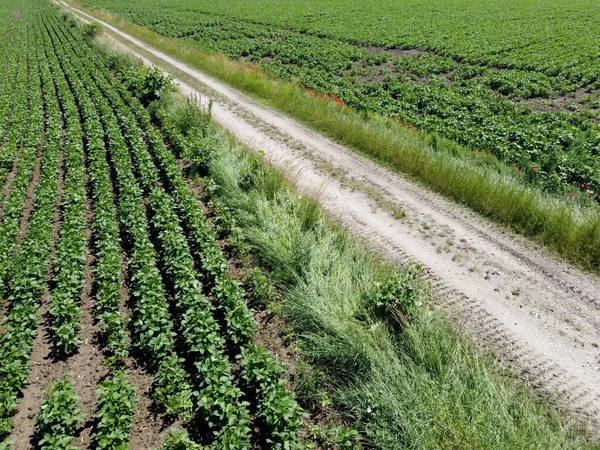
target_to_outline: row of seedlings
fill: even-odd
[[[104,130],[94,104],[90,98],[83,83],[71,74],[70,80],[73,85],[73,92],[82,120],[83,132],[85,132],[87,165],[91,181],[93,220],[91,225],[93,236],[95,255],[94,279],[95,285],[94,309],[96,318],[100,321],[106,344],[107,355],[118,366],[122,364],[128,353],[127,330],[125,322],[119,310],[121,299],[121,269],[123,262],[121,252],[119,231],[112,182],[110,178],[110,169],[106,160],[106,152],[104,140]],[[55,73],[63,73],[60,64],[53,51],[47,55]],[[64,76],[58,80],[65,85],[65,90],[70,89]]]
[[[190,416],[192,405],[192,391],[188,384],[188,376],[182,366],[182,362],[175,352],[175,341],[167,302],[160,275],[155,261],[156,253],[149,237],[149,232],[145,209],[142,202],[142,192],[137,185],[126,143],[121,134],[116,117],[107,101],[97,89],[89,74],[77,56],[73,55],[72,59],[98,107],[106,128],[111,162],[115,171],[116,185],[118,189],[119,215],[129,249],[129,266],[132,296],[135,302],[134,313],[135,346],[146,356],[151,368],[156,370],[154,398],[168,415],[179,416],[183,419]]]
[[[258,413],[264,421],[271,434],[269,441],[277,448],[292,448],[300,446],[298,436],[304,412],[297,403],[292,392],[286,386],[282,375],[286,372],[280,362],[262,347],[254,345],[255,323],[245,301],[245,294],[238,282],[230,277],[227,272],[228,263],[217,242],[216,237],[197,200],[187,185],[175,158],[165,149],[160,134],[151,124],[149,116],[141,104],[136,100],[121,86],[115,86],[132,109],[141,127],[145,132],[149,147],[160,168],[164,184],[170,189],[183,225],[188,231],[190,237],[189,241],[204,272],[203,278],[209,287],[209,292],[220,310],[216,315],[223,315],[225,319],[225,327],[228,342],[242,350],[242,365],[244,382],[249,391],[249,397],[258,399]],[[155,175],[156,167],[148,161],[152,159],[144,153],[145,146],[136,145],[134,158],[142,184],[150,188],[156,185]],[[171,137],[181,146],[185,141],[184,137],[176,134],[176,127],[171,126]],[[103,67],[96,62],[100,74]]]
[[[198,279],[188,245],[174,210],[173,200],[158,186],[150,195],[150,203],[153,216],[153,224],[159,243],[166,275],[172,284],[176,306],[181,318],[180,328],[185,341],[188,361],[194,361],[194,384],[198,390],[196,405],[199,422],[206,423],[214,435],[216,449],[250,448],[249,414],[248,403],[242,400],[243,393],[235,383],[231,365],[226,353],[226,343],[220,332],[220,328],[214,317],[214,307],[203,292],[203,287]]]
[[[100,383],[100,387],[96,392],[98,396],[95,429],[91,436],[97,449],[127,448],[137,400],[134,389],[125,373],[118,369],[113,371],[112,376]],[[93,139],[93,151],[102,152],[101,142],[102,134],[97,115],[89,113],[93,110],[91,101],[86,91],[86,87],[78,78],[70,66],[68,59],[69,55],[63,51],[62,42],[58,41],[46,28],[46,38],[53,43],[60,67],[71,87],[81,109],[84,120],[84,129],[97,133],[91,136],[85,135],[89,142]],[[113,343],[112,347],[123,357],[124,347],[123,349],[125,328],[121,322],[118,332],[113,334],[114,329],[105,324],[105,330]],[[118,312],[118,301],[114,301],[114,293],[110,301],[104,297],[102,300],[113,302],[112,312]],[[89,128],[85,124],[88,118],[93,120]],[[109,309],[112,307],[108,303],[104,303],[104,308]],[[115,337],[119,342],[114,346]],[[104,217],[94,217],[95,221]]]
[[[80,398],[75,391],[75,387],[70,374],[65,374],[45,390],[43,402],[38,413],[35,417],[37,432],[35,437],[37,449],[64,449],[73,450],[79,448],[72,445],[78,427],[84,418],[80,406]]]
[[[131,173],[131,161],[129,160],[125,142],[121,136],[119,128],[107,102],[95,88],[85,67],[73,56],[71,60],[77,68],[78,75],[85,81],[85,85],[97,106],[105,126],[110,158],[115,169],[116,183],[118,190],[119,214],[130,253],[129,264],[132,296],[135,302],[133,323],[135,334],[135,346],[146,356],[150,367],[156,371],[154,396],[157,403],[169,415],[185,417],[191,406],[191,389],[187,387],[187,375],[181,366],[181,361],[174,351],[174,335],[160,275],[155,263],[155,252],[148,236],[145,213],[135,179]]]
[[[0,226],[0,297],[6,293],[6,285],[11,276],[15,254],[19,237],[20,222],[25,209],[28,191],[30,187],[38,158],[42,129],[42,103],[35,55],[36,51],[34,38],[28,33],[29,38],[20,44],[20,49],[23,53],[22,65],[15,83],[15,101],[13,105],[13,123],[8,134],[8,139],[0,154],[0,166],[6,172],[12,168],[18,151],[22,147],[17,163],[16,172],[3,206],[2,222]]]
[[[165,244],[166,234],[158,232],[164,270],[173,287],[176,310],[181,317],[181,332],[186,345],[187,361],[195,361],[195,385],[199,392],[196,407],[197,416],[213,431],[216,448],[243,448],[249,445],[249,415],[245,402],[241,401],[243,394],[235,384],[235,379],[232,373],[231,364],[227,358],[225,340],[221,337],[219,326],[213,317],[213,307],[203,293],[203,288],[196,276],[193,260],[187,249],[187,258],[179,254],[185,253],[187,244],[181,230],[175,232],[169,246]],[[119,118],[133,156],[137,174],[145,190],[154,193],[149,197],[153,210],[155,230],[159,231],[160,217],[154,197],[165,193],[158,188],[158,173],[148,152],[136,120],[113,87],[105,78],[95,77],[105,96],[112,100],[112,105]],[[174,222],[178,226],[177,217]]]
[[[11,112],[11,107],[15,102],[17,91],[13,82],[17,79],[19,71],[27,69],[26,58],[27,34],[20,20],[19,23],[11,33],[11,38],[0,55],[3,61],[2,73],[0,79],[0,146],[6,142],[6,134],[10,126],[13,119]]]
[[[30,370],[29,363],[33,342],[39,322],[39,309],[43,292],[47,289],[47,280],[49,269],[55,219],[59,195],[59,183],[62,119],[50,71],[44,59],[40,57],[39,52],[43,44],[38,35],[33,32],[32,41],[33,55],[30,67],[30,87],[39,93],[43,84],[43,103],[46,111],[45,121],[42,116],[36,117],[41,127],[45,122],[44,148],[39,184],[35,190],[34,209],[28,220],[28,232],[21,242],[20,250],[13,262],[15,269],[10,285],[8,300],[9,304],[8,311],[3,322],[5,332],[0,338],[0,360],[4,362],[0,367],[0,439],[5,439],[11,431],[14,411]],[[33,137],[28,145],[40,146],[40,136]],[[34,107],[32,117],[40,109]],[[42,107],[42,100],[38,99],[40,108]]]
[[[229,342],[242,348],[240,364],[245,390],[249,397],[257,399],[257,412],[271,436],[268,439],[273,448],[299,448],[298,436],[304,412],[295,399],[293,393],[287,388],[283,375],[285,371],[281,363],[263,347],[254,344],[248,322],[243,319],[250,315],[245,300],[245,294],[238,282],[230,277],[227,272],[228,262],[217,242],[217,237],[194,194],[189,188],[174,155],[166,150],[158,134],[149,121],[147,114],[141,106],[132,102],[140,121],[147,131],[151,149],[160,168],[163,182],[171,191],[177,207],[177,211],[182,223],[188,232],[190,246],[204,273],[204,280],[210,288],[209,292],[223,311],[226,319]],[[167,123],[170,118],[163,114],[162,130],[171,129],[168,138],[185,144],[185,137],[178,133],[173,123]]]
[[[2,74],[0,78],[0,148],[6,143],[7,137],[7,132],[14,118],[12,108],[11,109],[18,92],[14,83],[7,82],[7,80],[15,81],[18,77],[19,69],[26,69],[26,64],[22,64],[25,53],[19,53],[19,48],[27,41],[22,38],[22,29],[19,25],[11,34],[10,42],[5,47],[0,57],[3,61]],[[4,179],[4,175],[0,178]]]
[[[81,328],[80,319],[80,301],[84,284],[85,264],[87,252],[85,235],[86,221],[86,196],[84,155],[80,115],[73,96],[60,70],[56,70],[55,77],[58,87],[58,93],[64,116],[64,173],[62,223],[61,233],[56,248],[54,263],[54,277],[55,285],[50,296],[50,314],[52,318],[52,338],[56,355],[63,357],[73,354],[81,342],[78,333]]]

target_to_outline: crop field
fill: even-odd
[[[286,177],[219,127],[197,99],[184,99],[161,71],[116,52],[97,24],[84,24],[46,0],[5,0],[0,5],[0,449],[301,450],[495,448],[598,449],[588,430],[570,423],[456,329],[445,313],[429,303],[429,289],[421,278],[422,267],[412,263],[403,268],[389,266],[326,215],[315,199],[300,195]],[[212,45],[229,45],[228,54],[250,59],[280,77],[303,77],[306,89],[320,90],[319,82],[349,79],[324,70],[352,54],[362,87],[379,85],[363,80],[377,64],[387,66],[392,54],[342,39],[331,21],[331,36],[312,34],[308,15],[302,33],[293,30],[285,15],[270,10],[269,29],[247,14],[244,22],[208,10],[187,24],[198,28],[198,19],[210,21],[212,33],[231,32],[230,40],[216,33]],[[305,65],[305,55],[281,64],[282,53],[261,54],[242,49],[260,28],[262,46],[274,39],[280,51],[314,52],[314,67]],[[163,27],[185,26],[183,9],[179,6],[165,16]],[[555,89],[576,79],[552,75]],[[352,102],[336,90],[328,91],[343,106]],[[439,54],[401,50],[438,61]],[[579,68],[591,81],[594,65]],[[142,3],[132,2],[130,11],[142,11]],[[562,123],[585,123],[564,115]],[[145,18],[160,13],[148,7]],[[413,69],[427,62],[419,56]]]
[[[599,148],[600,144],[600,63],[600,6],[586,0],[540,2],[438,0],[431,2],[412,0],[406,2],[334,1],[328,2],[264,0],[223,2],[172,0],[135,0],[127,3],[111,0],[84,0],[82,4],[113,11],[166,36],[195,41],[201,47],[248,63],[272,77],[297,84],[311,93],[325,94],[352,108],[393,118],[401,125],[439,134],[463,145],[472,151],[492,153],[514,170],[521,178],[551,192],[567,193],[581,191],[594,197],[600,188]]]
[[[2,319],[0,342],[0,440],[4,449],[10,440],[24,448],[29,431],[22,417],[13,424],[13,415],[29,408],[35,416],[34,448],[73,448],[71,441],[84,428],[95,449],[127,449],[138,402],[150,400],[137,392],[136,382],[150,377],[155,407],[174,421],[189,423],[197,438],[212,448],[250,448],[251,443],[267,441],[272,448],[296,448],[303,412],[285,383],[283,366],[267,349],[255,343],[256,325],[241,284],[229,275],[229,263],[201,206],[186,183],[175,156],[166,149],[163,139],[141,103],[112,75],[102,57],[94,54],[74,27],[75,21],[60,18],[46,1],[2,3],[4,38],[2,44],[1,126],[3,195],[0,220]],[[83,417],[82,402],[93,403],[94,417]],[[146,368],[137,378],[131,362],[134,357]],[[173,434],[172,441],[185,441],[187,435]],[[161,442],[150,442],[140,447],[158,446]]]

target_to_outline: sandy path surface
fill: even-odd
[[[85,20],[93,20],[101,24],[115,41],[148,64],[152,63],[175,76],[184,94],[200,96],[204,105],[211,97],[213,118],[242,142],[263,153],[271,163],[292,173],[299,189],[310,194],[316,192],[327,211],[349,228],[354,235],[362,239],[391,261],[402,264],[412,260],[422,264],[439,302],[454,312],[460,325],[475,336],[477,342],[490,347],[518,376],[529,381],[539,393],[554,395],[557,404],[578,412],[578,419],[600,420],[600,279],[559,261],[535,245],[484,220],[475,214],[328,139],[290,119],[261,105],[244,95],[126,34],[114,27],[60,1],[61,5]]]

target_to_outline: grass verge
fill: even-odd
[[[369,116],[342,108],[328,100],[309,95],[297,86],[266,78],[263,74],[219,55],[205,52],[192,42],[167,38],[105,11],[85,8],[79,2],[68,0],[76,7],[88,12],[152,46],[236,88],[267,105],[287,114],[315,130],[324,134],[397,171],[408,174],[434,190],[470,207],[476,211],[546,246],[577,265],[596,272],[600,272],[600,210],[596,204],[582,206],[577,202],[578,192],[574,198],[549,196],[524,182],[507,167],[488,155],[482,157],[438,136],[400,127],[391,119],[375,116]]]
[[[204,150],[192,157],[193,167],[203,172],[202,184],[232,240],[267,269],[270,278],[284,294],[276,309],[291,328],[303,356],[311,365],[324,374],[335,404],[360,431],[365,447],[383,449],[586,449],[598,448],[586,440],[585,431],[567,427],[545,402],[540,402],[529,389],[500,369],[491,357],[478,352],[464,336],[454,330],[450,320],[440,311],[427,306],[427,293],[412,267],[397,272],[352,240],[344,229],[327,218],[314,199],[299,197],[283,174],[273,169],[218,128],[211,125],[210,146],[194,146]],[[162,100],[162,106],[176,116],[188,118],[194,115],[180,112],[183,105]]]

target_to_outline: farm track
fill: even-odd
[[[600,280],[558,260],[533,244],[493,225],[463,207],[458,206],[295,122],[263,106],[234,90],[154,49],[110,25],[60,1],[61,5],[87,21],[93,20],[103,25],[117,42],[148,64],[154,63],[177,78],[183,92],[188,95],[202,95],[202,103],[206,105],[211,97],[213,118],[245,144],[264,153],[269,161],[293,175],[298,188],[305,193],[318,195],[323,206],[360,238],[393,262],[406,263],[413,260],[423,265],[425,278],[430,280],[437,302],[454,312],[459,325],[476,337],[476,341],[495,350],[501,361],[533,386],[540,395],[553,395],[557,406],[576,411],[576,420],[594,421],[600,418],[600,297]],[[400,209],[406,216],[399,219],[393,217]]]

